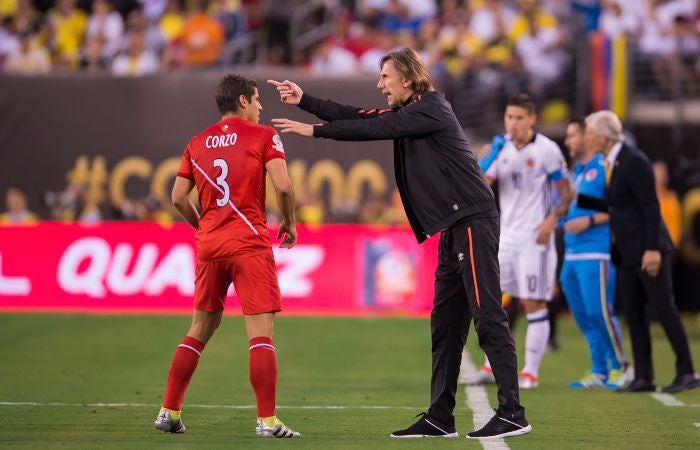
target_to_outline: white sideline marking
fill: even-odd
[[[490,420],[494,413],[489,402],[486,390],[483,386],[465,386],[467,405],[473,412],[473,421],[476,429],[480,429]],[[503,439],[489,441],[479,440],[484,449],[492,449],[509,450],[509,448]],[[476,373],[477,369],[471,361],[468,353],[464,351],[461,370],[468,374]]]
[[[53,402],[18,402],[0,401],[0,406],[7,406],[70,407],[105,407],[109,408],[126,407],[137,407],[160,408],[161,404],[149,403],[75,403]],[[371,405],[343,406],[339,405],[276,405],[277,409],[325,410],[389,410],[393,409],[406,410],[415,410],[421,408],[414,406],[393,406]],[[255,409],[256,405],[224,405],[202,404],[186,404],[184,408],[221,409]]]
[[[665,393],[656,392],[651,394],[652,397],[658,401],[666,406],[674,407],[687,406],[683,402],[674,397],[673,395]]]

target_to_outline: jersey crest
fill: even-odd
[[[594,167],[586,172],[585,177],[586,181],[590,182],[596,179],[598,173],[596,169]]]

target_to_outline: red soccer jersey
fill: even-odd
[[[193,180],[196,184],[202,211],[196,236],[197,256],[199,260],[211,261],[267,251],[272,247],[266,224],[265,199],[266,170],[264,165],[272,159],[285,157],[281,139],[273,128],[237,118],[230,118],[218,122],[190,140],[184,152],[177,176]]]

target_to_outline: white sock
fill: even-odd
[[[487,356],[485,354],[484,359],[485,357],[483,367],[488,369],[491,370],[491,367],[490,362]]]
[[[548,310],[544,309],[536,312],[527,314],[528,326],[526,333],[525,358],[525,364],[523,371],[538,377],[540,364],[548,342],[550,331],[550,324],[548,320]]]

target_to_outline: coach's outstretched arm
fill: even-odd
[[[395,112],[394,111],[361,121],[353,120],[338,120],[318,125],[312,125],[285,119],[272,119],[274,126],[280,129],[282,133],[295,133],[304,136],[323,137],[337,140],[352,141],[363,141],[408,138],[431,134],[445,128],[447,124],[442,120],[439,114],[435,114],[433,109],[427,104],[428,100],[421,100],[413,103]]]
[[[345,105],[329,100],[324,100],[305,94],[297,84],[288,80],[281,82],[274,80],[267,80],[268,84],[275,86],[279,94],[282,102],[289,105],[295,105],[325,121],[367,119],[384,113],[390,111],[389,109],[380,110],[374,109],[366,110],[355,106]]]
[[[278,206],[282,215],[282,222],[279,227],[277,238],[283,238],[279,248],[291,248],[296,244],[297,236],[295,214],[295,202],[293,186],[288,174],[286,163],[284,159],[276,158],[269,161],[265,166],[271,178],[276,194],[276,198]]]

